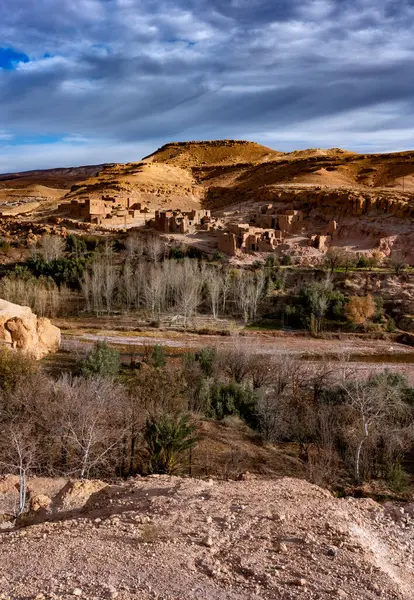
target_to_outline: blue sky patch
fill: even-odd
[[[0,69],[10,70],[14,70],[18,63],[22,62],[26,63],[29,62],[29,58],[26,54],[17,51],[12,48],[0,48]]]

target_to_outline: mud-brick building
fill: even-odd
[[[275,250],[279,242],[282,238],[282,233],[274,229],[264,229],[250,226],[249,224],[229,224],[227,231],[219,234],[218,239],[218,247],[220,251],[232,256],[243,253],[252,252],[271,252]]]
[[[155,227],[158,231],[165,233],[190,233],[198,228],[197,227],[203,226],[210,222],[211,218],[210,210],[193,210],[186,212],[182,212],[179,210],[171,210],[167,211],[156,211],[154,220],[150,224]]]

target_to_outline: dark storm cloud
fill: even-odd
[[[45,166],[48,159],[73,163],[81,156],[89,156],[88,162],[107,160],[134,160],[161,143],[174,139],[247,137],[283,150],[303,146],[328,145],[385,150],[414,146],[414,83],[411,76],[414,56],[414,41],[411,29],[414,16],[413,2],[384,0],[191,0],[63,0],[21,0],[17,3],[0,0],[0,45],[30,59],[28,63],[15,61],[11,70],[0,69],[0,170],[36,165]],[[64,140],[47,145],[40,140],[44,135]],[[29,148],[20,141],[26,137],[32,140]],[[34,136],[39,136],[38,146],[33,146]]]

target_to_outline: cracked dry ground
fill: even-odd
[[[0,598],[45,600],[79,598],[99,600],[104,598],[185,600],[314,599],[342,598],[352,600],[412,600],[414,596],[414,505],[384,507],[368,499],[336,499],[328,492],[304,481],[286,478],[269,481],[251,479],[238,482],[203,481],[163,476],[154,476],[105,487],[88,494],[86,484],[84,498],[66,496],[66,504],[51,503],[55,508],[45,515],[50,521],[0,533]]]

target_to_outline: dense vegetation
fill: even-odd
[[[136,312],[156,324],[165,314],[173,317],[179,325],[187,326],[190,320],[198,314],[211,315],[214,319],[227,318],[241,320],[246,324],[256,322],[264,317],[274,325],[283,327],[306,328],[315,336],[326,330],[394,331],[393,306],[385,309],[380,296],[373,296],[367,291],[356,294],[337,286],[336,274],[355,268],[371,270],[380,263],[377,257],[356,257],[339,249],[331,249],[326,256],[325,263],[313,271],[313,275],[302,281],[299,275],[296,284],[293,276],[295,269],[289,266],[289,256],[277,257],[270,254],[264,263],[259,261],[248,268],[232,268],[218,255],[209,260],[197,251],[179,246],[168,246],[159,237],[130,234],[122,243],[96,238],[45,236],[32,248],[30,258],[23,264],[10,269],[0,281],[0,296],[8,300],[20,304],[30,305],[37,314],[47,316],[88,313],[97,315]],[[394,257],[392,264],[400,275],[405,266]]]
[[[86,356],[79,357],[76,373],[53,378],[46,375],[28,358],[5,349],[0,352],[0,466],[7,472],[89,477],[127,476],[139,473],[188,471],[191,467],[191,450],[197,443],[197,424],[204,419],[223,422],[230,417],[238,417],[260,436],[262,443],[296,444],[307,467],[310,479],[320,484],[337,486],[380,478],[398,492],[405,488],[414,438],[414,391],[403,377],[387,370],[360,380],[346,361],[335,364],[322,363],[310,371],[306,364],[282,353],[264,356],[251,353],[239,340],[221,349],[208,347],[195,354],[186,354],[181,359],[167,360],[161,345],[148,350],[141,361],[129,367],[121,367],[117,352],[104,344],[96,344]]]

